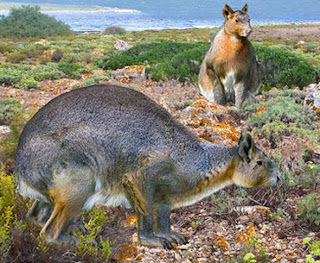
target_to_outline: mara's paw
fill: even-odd
[[[184,245],[188,243],[188,242],[185,236],[177,232],[172,232],[168,234],[158,234],[157,236],[161,238],[166,238],[164,239],[170,240],[170,242],[177,244],[182,244]]]
[[[173,249],[173,245],[171,241],[169,239],[161,237],[145,237],[141,236],[139,237],[140,245],[153,248],[160,248],[169,249]]]

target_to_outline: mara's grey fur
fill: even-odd
[[[231,147],[201,142],[198,138],[176,120],[162,107],[141,93],[131,89],[117,86],[96,85],[66,93],[54,99],[41,109],[26,125],[21,135],[16,157],[16,173],[21,194],[38,200],[29,214],[37,218],[41,213],[41,221],[47,220],[41,232],[50,240],[63,240],[68,237],[65,227],[81,209],[89,209],[96,204],[131,206],[139,214],[139,235],[141,243],[150,246],[163,245],[171,248],[174,240],[186,241],[180,234],[170,232],[170,209],[193,203],[232,183],[246,186],[267,185],[276,183],[279,178],[279,172],[275,166],[254,144],[250,136],[242,136],[237,147]],[[153,228],[156,220],[157,229]]]

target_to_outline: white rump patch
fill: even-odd
[[[84,206],[83,209],[88,210],[92,209],[95,205],[112,206],[116,207],[118,206],[122,206],[126,208],[131,208],[130,204],[128,200],[124,194],[115,194],[111,195],[103,192],[104,191],[99,191],[89,197]]]
[[[25,183],[23,179],[19,178],[18,181],[18,185],[17,189],[20,194],[25,197],[27,197],[33,199],[39,200],[47,202],[49,202],[47,198],[44,195],[37,191],[32,188]]]
[[[235,90],[234,92],[234,87],[236,79],[236,72],[232,69],[231,71],[226,74],[224,79],[221,80],[223,85],[224,85],[225,92],[228,98],[234,98]]]

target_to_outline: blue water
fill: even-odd
[[[226,2],[235,9],[240,9],[246,0],[229,0],[225,1],[217,0],[140,0],[136,1],[132,0],[81,0],[77,1],[69,0],[48,0],[44,2],[41,0],[17,0],[17,2],[22,2],[42,4],[46,3],[57,4],[81,5],[126,8],[134,9],[140,11],[136,13],[93,12],[50,12],[49,14],[70,25],[73,30],[78,31],[101,31],[110,26],[120,26],[125,28],[130,31],[152,29],[179,28],[217,26],[223,24],[222,10],[223,6]],[[293,23],[311,23],[320,22],[320,0],[263,0],[257,1],[249,0],[249,14],[251,18],[252,24]]]

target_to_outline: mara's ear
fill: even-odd
[[[247,13],[248,11],[248,4],[247,2],[241,10],[242,12]]]
[[[241,158],[248,163],[250,163],[251,159],[250,156],[255,153],[256,147],[252,138],[250,135],[251,134],[245,134],[245,136],[242,132],[238,144],[238,153]]]
[[[234,13],[234,11],[230,6],[226,4],[223,9],[223,16],[226,18],[228,18],[229,15]]]

